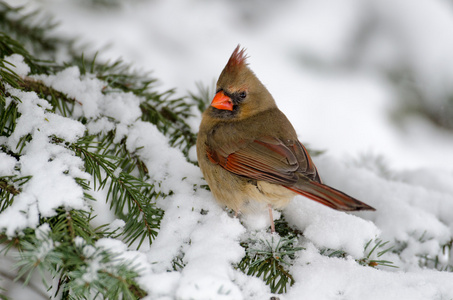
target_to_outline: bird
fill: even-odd
[[[249,67],[245,50],[237,45],[217,81],[215,95],[211,103],[203,112],[196,143],[198,163],[204,178],[217,202],[235,212],[235,216],[259,209],[268,209],[272,233],[276,232],[271,209],[284,209],[296,195],[301,195],[339,211],[375,210],[374,208],[338,190],[323,183],[316,167],[306,148],[299,140],[296,131],[286,116],[279,110],[273,97]]]

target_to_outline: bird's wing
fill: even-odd
[[[315,167],[310,157],[300,142],[287,140],[284,142],[278,138],[266,137],[248,141],[239,141],[218,147],[214,149],[208,147],[207,151],[207,155],[211,162],[216,163],[225,169],[235,174],[248,178],[270,182],[287,186],[291,186],[297,182],[301,175],[319,182],[319,177]]]

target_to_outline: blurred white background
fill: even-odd
[[[114,60],[120,58],[141,70],[150,71],[159,81],[161,89],[175,89],[180,97],[196,91],[196,82],[212,87],[229,56],[238,43],[248,50],[250,66],[272,93],[279,106],[294,124],[302,142],[315,149],[326,150],[331,155],[349,160],[371,157],[383,160],[390,168],[401,169],[429,168],[453,170],[453,54],[453,2],[445,0],[305,0],[263,1],[153,0],[42,0],[38,1],[8,0],[15,5],[26,3],[32,8],[39,7],[60,23],[55,34],[79,38],[79,43],[94,51],[100,49],[100,58]]]

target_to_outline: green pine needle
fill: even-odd
[[[295,258],[296,253],[304,248],[297,246],[298,241],[296,236],[290,236],[282,237],[272,236],[270,240],[259,239],[257,240],[250,240],[241,244],[246,250],[246,254],[237,267],[246,274],[262,278],[265,283],[270,287],[272,293],[285,293],[288,287],[295,283],[294,279],[287,269]]]
[[[384,242],[380,239],[374,239],[369,241],[365,244],[364,249],[366,256],[360,259],[356,259],[356,262],[360,264],[360,265],[374,267],[381,266],[385,267],[398,268],[392,261],[385,260],[380,258],[390,251],[392,251],[394,247],[392,246],[388,247],[389,241]],[[330,257],[347,258],[348,254],[345,250],[331,249],[327,248],[320,251],[320,254]],[[377,259],[372,259],[375,255]]]

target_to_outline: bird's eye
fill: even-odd
[[[246,98],[247,95],[245,91],[243,91],[239,93],[239,97],[243,99]]]

